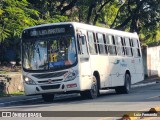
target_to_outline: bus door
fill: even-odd
[[[79,65],[81,70],[80,71],[82,76],[87,76],[91,75],[90,65],[89,60],[90,62],[89,56],[87,42],[86,35],[86,31],[81,30],[78,34],[77,36],[78,50],[79,61]]]

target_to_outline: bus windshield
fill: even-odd
[[[52,69],[56,70],[58,68],[65,68],[71,66],[76,63],[77,59],[77,56],[75,44],[75,38],[72,36],[62,36],[60,37],[54,37],[46,39],[47,38],[40,39],[36,39],[32,41],[25,41],[24,40],[22,49],[23,63],[23,67],[28,70],[47,70]]]

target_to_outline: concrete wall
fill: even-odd
[[[143,47],[142,48],[142,57],[143,61],[144,73],[145,77],[148,77],[148,73],[147,62],[147,47],[145,46]]]
[[[10,74],[7,76],[11,77],[10,83],[8,87],[8,91],[9,93],[13,92],[24,91],[23,82],[21,78],[21,74]]]
[[[160,77],[160,46],[157,46],[153,47],[147,47],[147,66],[148,76],[155,76],[155,75]]]
[[[3,75],[6,76],[9,78],[12,78],[7,82],[8,81],[4,81],[5,85],[4,89],[4,93],[5,93],[9,94],[17,92],[24,91],[23,82],[21,78],[21,74],[19,73],[10,73]]]

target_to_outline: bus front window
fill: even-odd
[[[72,65],[76,62],[76,55],[75,42],[74,37],[61,37],[59,38],[51,39],[49,42],[49,69],[53,69],[57,67],[61,67],[65,66]]]
[[[74,37],[68,36],[63,37],[63,36],[61,37],[55,37],[50,39],[38,41],[39,40],[35,40],[34,42],[29,41],[23,42],[23,66],[25,69],[32,70],[45,70],[52,69],[56,70],[58,68],[62,68],[73,65],[76,61],[77,60],[76,56],[76,52],[75,43]]]
[[[23,66],[25,69],[32,70],[43,70],[48,69],[47,60],[47,42],[45,41],[36,41],[34,42],[29,42],[23,43]]]

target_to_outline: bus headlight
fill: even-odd
[[[31,85],[36,85],[36,83],[31,79],[29,77],[23,76],[23,79],[26,84]]]
[[[70,72],[65,79],[64,82],[74,80],[76,78],[77,74],[76,72]]]

